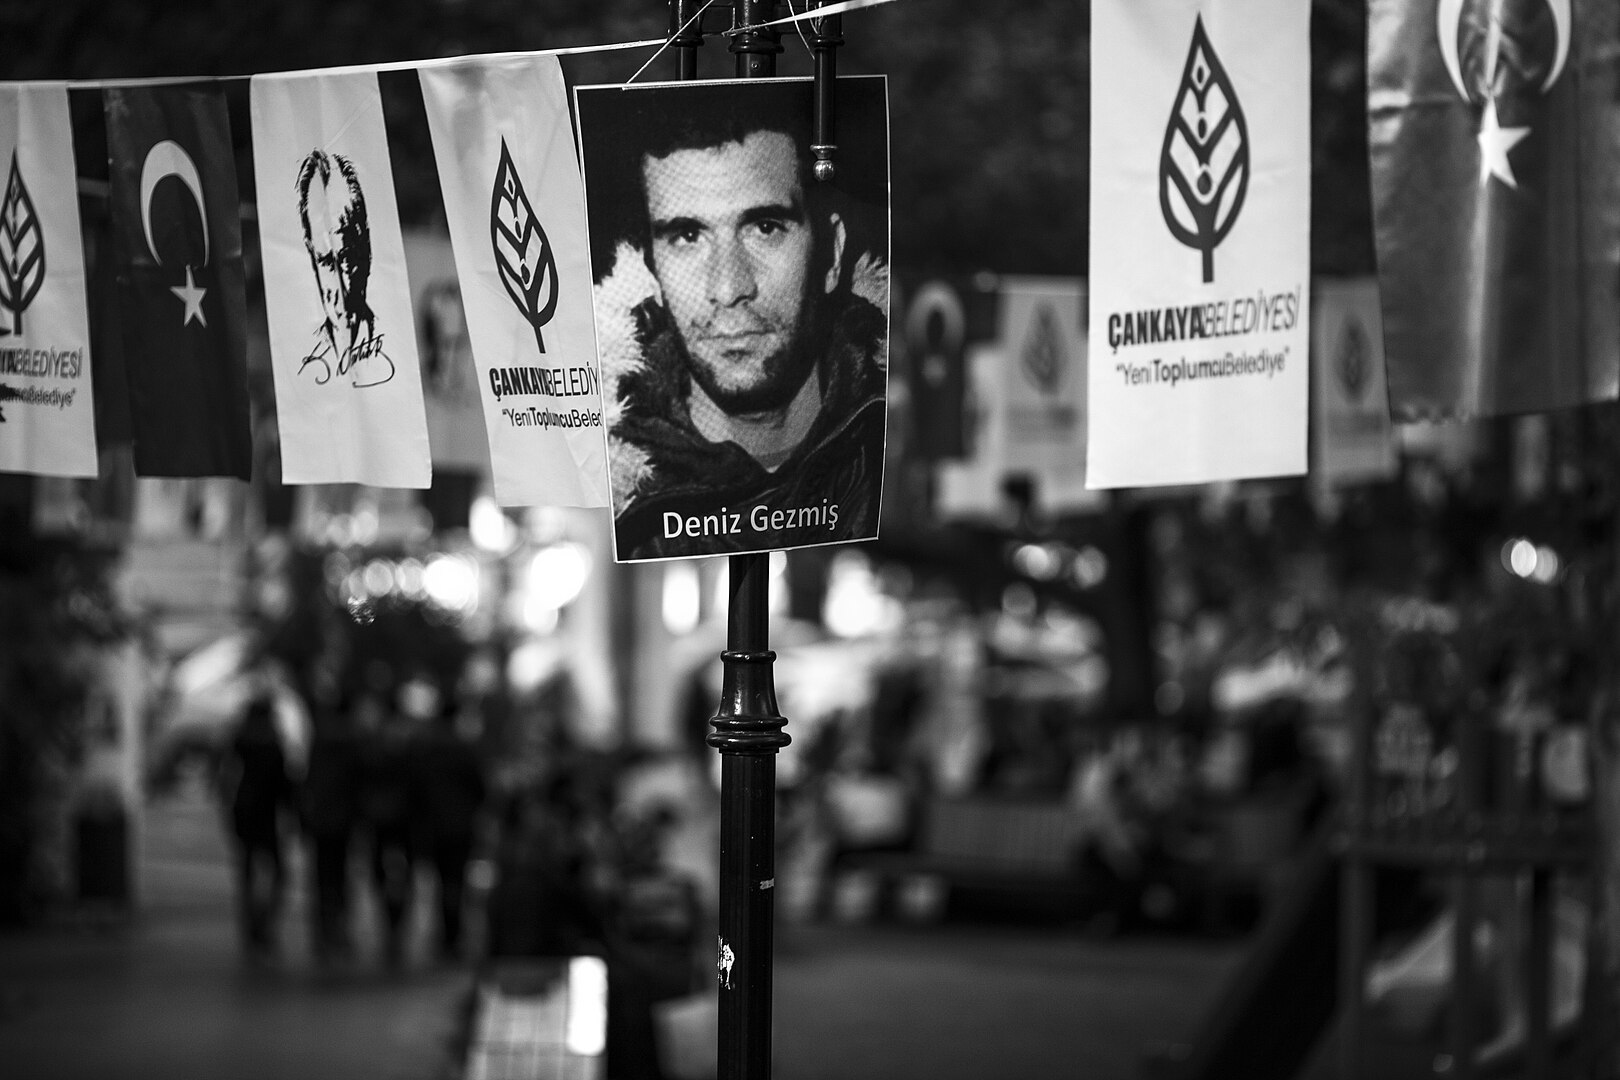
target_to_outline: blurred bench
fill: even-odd
[[[933,879],[945,888],[956,888],[1078,893],[1081,885],[1074,861],[1081,828],[1076,815],[1064,802],[1052,800],[1017,800],[981,797],[932,798],[921,807],[911,848],[901,851],[853,851],[842,854],[835,869],[842,874],[863,874],[877,879],[878,891],[886,893],[917,879]]]

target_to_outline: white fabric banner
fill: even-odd
[[[422,68],[419,72],[459,275],[488,436],[496,500],[503,505],[607,506],[606,446],[592,307],[592,286],[582,184],[562,75],[555,56],[486,58]]]
[[[1082,477],[1085,449],[1086,369],[1085,283],[1078,279],[1022,277],[1002,278],[999,338],[1012,370],[1004,372],[1005,391],[1000,404],[1007,412],[1001,430],[1006,441],[1001,457],[1006,470],[1015,473],[1071,470]]]
[[[384,487],[425,488],[431,484],[431,464],[409,284],[377,77],[372,71],[312,76],[254,76],[250,93],[257,197],[284,484],[355,482]]]
[[[1369,277],[1361,279],[1317,279],[1313,288],[1312,319],[1314,471],[1333,484],[1383,480],[1395,475],[1397,460],[1389,412],[1382,317],[1377,279]]]
[[[1302,473],[1307,465],[1310,144],[1309,5],[1293,0],[1099,0],[1093,7],[1090,262],[1089,487],[1175,484]]]
[[[0,83],[0,168],[6,169],[0,193],[0,470],[57,476],[94,477],[98,471],[90,365],[85,273],[67,90],[63,83]]]

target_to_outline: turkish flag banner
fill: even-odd
[[[1372,0],[1369,9],[1369,144],[1391,412],[1399,420],[1481,417],[1570,406],[1615,397],[1620,385],[1615,303],[1617,175],[1611,122],[1617,9],[1612,0]]]
[[[1304,473],[1307,468],[1310,175],[1310,5],[1293,0],[1099,0],[1093,6],[1092,125],[1086,478],[1090,488],[1186,484]]]
[[[104,90],[111,178],[112,256],[116,262],[118,322],[122,329],[129,384],[135,470],[138,476],[232,476],[247,480],[252,467],[245,367],[245,293],[237,186],[226,102],[219,90],[184,87],[130,87]]]
[[[0,470],[69,477],[95,477],[98,471],[89,349],[86,279],[73,154],[67,87],[61,83],[0,83],[0,167],[7,170],[0,184]]]

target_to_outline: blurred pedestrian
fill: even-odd
[[[400,709],[379,709],[375,714],[377,723],[360,733],[360,815],[370,839],[370,878],[383,918],[384,960],[391,968],[403,962],[414,890],[415,857],[411,808],[414,728],[420,693],[411,682],[399,689]]]
[[[221,787],[230,811],[240,930],[249,957],[263,958],[273,953],[285,879],[280,826],[281,809],[291,806],[293,792],[285,754],[275,725],[273,701],[268,694],[258,694],[251,699],[221,763]]]
[[[375,698],[354,698],[346,689],[335,692],[332,699],[315,703],[313,738],[300,803],[313,869],[313,947],[316,960],[323,963],[348,957],[352,951],[349,878],[352,841],[358,820],[362,771],[354,710],[357,704],[376,709]]]
[[[421,853],[431,861],[436,880],[438,916],[437,948],[441,960],[455,960],[461,956],[466,872],[478,834],[479,815],[487,793],[484,768],[476,741],[476,713],[461,714],[453,697],[445,695],[438,712],[418,744],[414,777],[416,795],[411,805],[418,818],[417,838]]]
[[[502,809],[496,857],[496,882],[489,903],[487,952],[492,959],[530,956],[563,957],[600,952],[603,932],[601,915],[590,881],[593,869],[584,811],[573,779],[565,768],[531,786],[514,791]]]

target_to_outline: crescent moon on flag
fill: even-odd
[[[161,264],[161,259],[156,250],[151,221],[151,199],[157,185],[164,178],[174,176],[188,188],[194,198],[203,227],[204,250],[201,265],[206,265],[208,261],[209,241],[204,196],[199,172],[192,159],[182,146],[171,140],[164,140],[155,144],[149,151],[142,167],[140,201],[141,215],[146,241],[155,261]]]
[[[1464,0],[1437,0],[1437,29],[1441,54],[1447,71],[1461,96],[1466,100],[1472,100],[1462,77],[1458,47],[1460,22]],[[1552,65],[1540,88],[1543,93],[1547,92],[1560,76],[1567,60],[1571,35],[1571,0],[1546,0],[1553,19],[1555,30],[1555,50]]]

